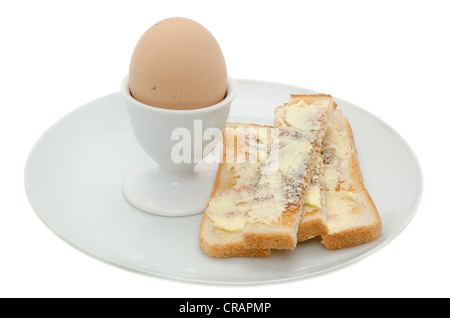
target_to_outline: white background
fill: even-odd
[[[0,5],[0,103],[1,107],[0,224],[0,296],[5,297],[352,297],[450,297],[449,240],[450,210],[448,196],[448,119],[450,104],[450,45],[450,9],[445,1],[177,1],[128,1],[2,1]],[[424,174],[424,191],[420,207],[408,227],[392,242],[374,254],[346,268],[317,277],[285,283],[244,287],[229,287],[193,284],[137,274],[98,261],[69,246],[50,231],[33,212],[25,194],[23,176],[25,161],[33,145],[47,128],[70,111],[94,99],[118,91],[120,82],[126,73],[134,45],[145,30],[158,21],[171,16],[184,16],[198,21],[210,30],[219,42],[226,58],[229,74],[234,77],[272,81],[296,85],[330,94],[364,108],[388,123],[405,138],[417,155]]]

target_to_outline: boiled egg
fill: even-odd
[[[227,89],[227,69],[223,53],[216,39],[206,28],[197,22],[187,18],[174,17],[160,21],[149,28],[140,38],[133,52],[129,69],[129,86],[131,95],[140,102],[150,106],[171,109],[185,110],[208,107],[221,101],[225,97]]]

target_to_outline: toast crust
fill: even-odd
[[[382,231],[382,226],[380,221],[370,226],[364,226],[356,228],[343,231],[338,233],[327,235],[322,236],[322,239],[321,243],[325,245],[326,248],[332,250],[336,250],[359,245],[375,240],[379,237]]]
[[[328,228],[323,219],[318,214],[322,212],[317,209],[316,210],[306,213],[302,218],[299,224],[299,228],[297,234],[297,242],[302,242],[317,236],[326,235],[328,232]]]
[[[270,249],[249,249],[245,248],[243,243],[242,232],[231,232],[219,229],[214,226],[210,218],[204,212],[200,227],[200,248],[205,255],[216,258],[243,257],[266,257],[270,256]]]

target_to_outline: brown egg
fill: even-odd
[[[207,107],[220,102],[225,96],[227,88],[227,73],[225,60],[220,47],[213,35],[204,27],[195,21],[185,18],[174,17],[160,21],[147,30],[141,37],[136,46],[131,59],[129,73],[129,84],[131,95],[137,100],[147,105],[164,108],[181,110]]]

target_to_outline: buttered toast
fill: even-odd
[[[377,209],[364,185],[357,156],[352,130],[349,122],[340,109],[336,111],[330,121],[323,143],[324,147],[323,154],[323,173],[318,184],[310,184],[316,194],[315,198],[308,200],[313,203],[305,204],[304,208],[306,212],[300,222],[297,238],[301,242],[320,235],[323,243],[328,249],[340,249],[365,243],[376,239],[381,235],[382,225]]]
[[[308,163],[308,176],[304,178],[297,189],[296,210],[283,211],[282,216],[288,215],[287,222],[280,221],[284,217],[278,217],[277,222],[270,223],[274,214],[262,213],[257,223],[251,211],[260,206],[259,197],[271,202],[271,208],[276,210],[284,203],[280,199],[274,198],[278,190],[273,185],[272,177],[265,171],[272,159],[275,133],[269,128],[277,128],[281,126],[291,134],[289,123],[295,122],[308,128],[317,127],[308,111],[299,109],[295,120],[289,117],[286,106],[313,100],[332,98],[326,95],[292,95],[289,103],[275,109],[275,127],[247,124],[227,124],[233,131],[227,133],[224,152],[224,160],[219,166],[215,185],[200,227],[200,247],[205,254],[212,257],[255,256],[270,256],[270,249],[292,249],[300,242],[319,235],[327,249],[339,249],[364,243],[378,238],[381,233],[381,221],[376,208],[363,183],[350,124],[340,110],[334,110],[335,104],[325,126],[320,144],[315,151],[316,155],[302,161]],[[292,146],[291,152],[278,153],[280,160],[278,168],[286,172],[287,166],[294,164],[295,158],[292,154],[305,153],[304,148]],[[271,149],[268,153],[249,147],[251,142],[237,142],[242,131],[252,128],[257,132],[253,142],[265,149]],[[250,161],[245,163],[227,162],[225,157],[231,148],[235,158],[241,154]],[[265,182],[269,193],[262,197],[260,189]],[[283,144],[283,129],[278,131],[279,143]],[[277,241],[281,234],[283,238]],[[286,161],[289,156],[292,160]],[[281,183],[287,185],[293,183]]]
[[[310,182],[316,162],[322,150],[322,142],[329,120],[336,106],[330,95],[292,95],[288,103],[275,109],[275,122],[274,131],[278,131],[277,142],[272,142],[272,147],[268,159],[261,167],[261,175],[243,232],[244,245],[248,248],[293,249],[297,246],[297,232],[304,202],[304,196]],[[277,167],[272,166],[274,161],[278,161]]]
[[[200,249],[207,255],[213,257],[258,256],[262,257],[270,255],[270,248],[257,248],[253,249],[245,248],[243,240],[243,230],[254,196],[257,185],[261,176],[260,172],[261,164],[265,158],[270,142],[271,127],[252,124],[227,123],[223,139],[224,148],[223,149],[222,162],[219,164],[215,184],[200,226]]]

